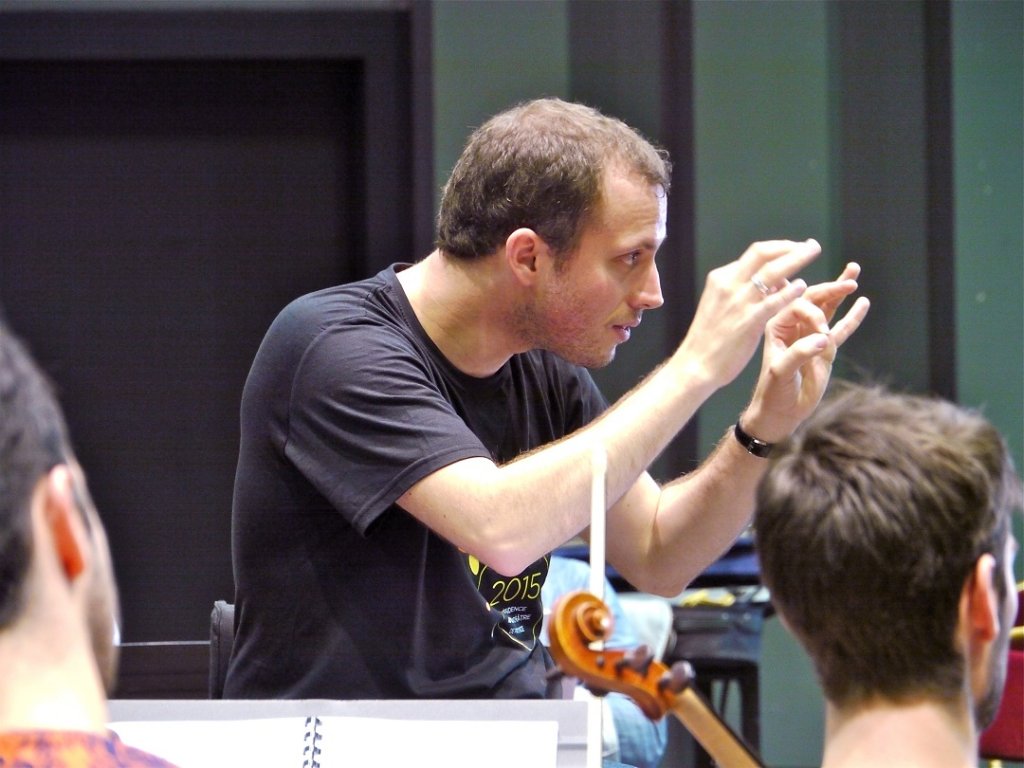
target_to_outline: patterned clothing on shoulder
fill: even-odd
[[[172,763],[123,743],[115,733],[101,734],[77,731],[28,730],[0,733],[0,768],[176,768]]]

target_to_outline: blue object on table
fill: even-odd
[[[748,586],[760,584],[759,564],[752,535],[742,535],[734,542],[730,549],[691,582],[689,588]],[[589,547],[584,544],[563,546],[552,554],[589,561]],[[606,576],[617,591],[636,591],[634,587],[610,565],[606,565]]]

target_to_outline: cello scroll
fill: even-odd
[[[564,674],[576,677],[592,692],[599,694],[615,691],[629,696],[651,720],[656,720],[670,712],[677,717],[718,764],[724,768],[764,768],[759,758],[718,715],[693,686],[693,670],[688,662],[678,662],[670,668],[659,662],[642,646],[632,651],[606,650],[602,643],[611,637],[614,621],[611,611],[599,598],[589,592],[575,591],[562,596],[554,605],[549,632],[551,654]]]

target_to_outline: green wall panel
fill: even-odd
[[[434,120],[436,200],[470,132],[492,115],[519,101],[546,96],[567,97],[569,90],[569,49],[567,3],[563,0],[435,0],[433,7]]]
[[[1019,469],[1024,459],[1024,213],[1024,189],[1022,145],[1024,34],[1024,3],[1012,2],[953,2],[954,177],[955,181],[956,304],[958,396],[963,403],[981,407],[1008,437]]]
[[[820,2],[774,3],[743,0],[728,2],[701,0],[693,4],[694,26],[696,207],[698,276],[695,290],[701,291],[708,270],[738,257],[752,241],[778,238],[801,239],[813,237],[820,241],[825,253],[805,276],[813,282],[839,270],[842,262],[835,250],[830,211],[829,78],[825,5]],[[718,393],[700,412],[700,450],[705,456],[748,401],[760,360],[760,353],[736,383]]]

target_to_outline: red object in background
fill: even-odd
[[[1000,707],[992,724],[981,735],[979,750],[980,757],[984,759],[998,760],[1024,761],[1024,635],[1019,630],[1024,624],[1024,590],[1018,584],[1018,611],[1014,626],[1019,629],[1012,638],[1010,644],[1006,683]]]

